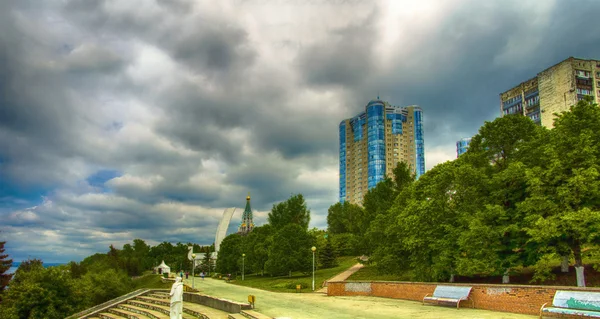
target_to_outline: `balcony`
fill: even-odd
[[[591,77],[586,79],[578,79],[576,80],[577,86],[593,86]]]
[[[539,100],[530,104],[526,105],[526,110],[529,111],[538,107],[539,107],[540,103]]]

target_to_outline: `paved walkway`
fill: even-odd
[[[327,282],[332,281],[344,281],[357,271],[363,267],[365,266],[359,262],[348,269],[341,273],[331,278],[326,281],[325,287],[321,288],[315,292],[321,293],[323,293],[327,294]]]
[[[195,286],[201,293],[240,302],[247,302],[247,295],[256,295],[256,311],[273,318],[282,317],[288,317],[294,319],[344,319],[348,318],[367,319],[400,319],[405,318],[418,319],[534,319],[538,316],[532,316],[488,311],[478,309],[447,307],[431,305],[423,305],[419,302],[385,298],[371,297],[335,297],[317,293],[278,293],[227,283],[221,280],[207,278],[203,281],[195,280]],[[191,278],[184,281],[191,286]]]

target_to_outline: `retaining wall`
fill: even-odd
[[[600,288],[585,288],[554,286],[535,286],[517,285],[469,284],[427,283],[403,282],[384,282],[372,281],[339,282],[329,282],[327,292],[329,296],[370,296],[412,300],[422,302],[424,296],[434,292],[436,285],[468,286],[473,287],[470,296],[474,303],[475,308],[496,311],[535,315],[539,314],[539,310],[544,303],[551,305],[556,290],[587,291],[600,292]],[[470,301],[464,302],[464,307],[471,307]]]
[[[199,304],[224,311],[230,313],[239,313],[243,310],[247,310],[251,309],[251,305],[247,303],[241,303],[233,301],[196,293],[190,293],[184,292],[183,297],[184,302],[190,302]]]

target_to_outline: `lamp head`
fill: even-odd
[[[196,255],[197,254],[192,254],[192,258],[195,259]]]
[[[316,251],[316,247],[313,246],[311,249],[313,253],[314,252]]]
[[[245,257],[245,253],[243,253],[242,256]]]

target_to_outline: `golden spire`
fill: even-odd
[[[250,192],[248,192],[248,195],[246,199],[249,200],[250,200]]]

